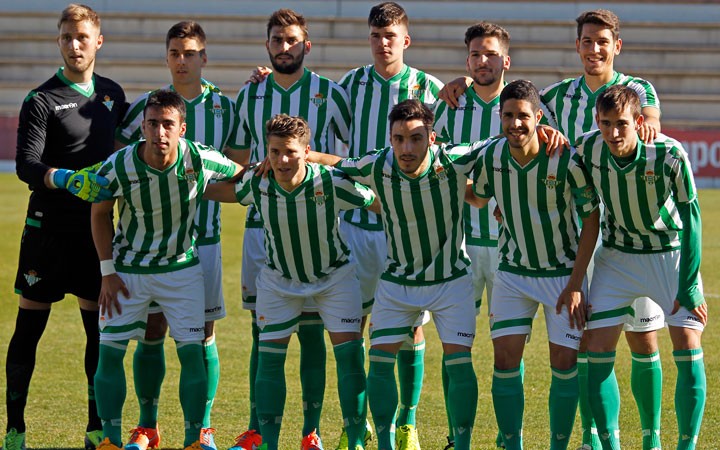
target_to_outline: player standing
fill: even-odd
[[[187,113],[185,138],[221,150],[226,149],[235,119],[234,104],[213,85],[202,78],[202,69],[207,64],[206,35],[201,26],[194,21],[183,21],[172,26],[166,34],[166,59],[173,83],[164,87],[180,94],[183,99]],[[205,290],[205,337],[203,343],[203,352],[208,382],[207,401],[200,440],[203,445],[214,448],[214,430],[211,426],[211,410],[219,382],[220,366],[214,331],[214,321],[226,316],[222,286],[222,274],[220,236],[220,204],[204,200],[198,206],[195,221],[196,236],[195,241],[204,276]],[[133,372],[140,411],[139,422],[125,448],[129,450],[143,450],[159,447],[160,439],[157,429],[158,403],[161,387],[165,372],[164,342],[167,331],[167,322],[156,305],[150,308],[145,338],[139,340],[134,356]],[[136,98],[116,133],[116,139],[126,145],[142,137],[143,113],[150,91]]]
[[[218,184],[207,194],[221,200],[255,205],[262,221],[268,258],[257,279],[257,314],[260,331],[259,362],[256,385],[257,393],[257,411],[264,449],[277,450],[286,394],[284,367],[288,344],[299,323],[307,299],[313,300],[329,334],[337,362],[338,389],[343,417],[353,449],[362,449],[367,407],[365,396],[364,350],[360,330],[361,312],[358,282],[348,249],[338,233],[338,213],[342,210],[371,206],[375,196],[369,188],[354,183],[340,172],[328,167],[306,162],[311,140],[311,131],[305,119],[280,114],[268,121],[266,137],[268,158],[272,170],[265,179],[248,172],[236,185]],[[302,448],[323,449],[319,441],[308,443],[307,435]]]
[[[597,97],[596,119],[599,129],[583,135],[577,148],[605,205],[605,216],[602,229],[602,246],[597,252],[589,299],[590,314],[588,324],[588,393],[603,449],[620,449],[618,420],[620,400],[614,369],[615,349],[633,298],[649,296],[662,308],[668,323],[677,373],[675,408],[679,431],[677,450],[695,450],[702,419],[706,396],[706,379],[701,339],[708,317],[699,271],[702,243],[700,208],[687,154],[678,141],[661,134],[651,141],[645,141],[638,135],[643,126],[642,99],[630,86],[610,86]],[[655,447],[660,449],[659,430],[653,431]]]
[[[72,3],[64,9],[58,22],[58,45],[64,64],[53,77],[27,95],[20,111],[18,130],[16,169],[19,177],[31,190],[14,291],[19,294],[19,305],[15,329],[9,344],[6,363],[7,386],[6,391],[7,426],[2,449],[24,449],[26,428],[24,414],[39,341],[45,329],[53,303],[62,300],[67,293],[77,296],[86,338],[84,363],[88,386],[88,422],[86,428],[85,449],[94,449],[101,439],[101,423],[96,409],[93,377],[97,368],[98,354],[97,302],[101,280],[97,257],[90,235],[90,205],[64,192],[68,186],[73,193],[89,198],[87,192],[78,192],[75,183],[82,184],[82,179],[72,175],[72,171],[104,160],[113,150],[113,133],[125,110],[125,95],[120,86],[111,80],[94,73],[96,53],[102,46],[101,22],[97,13],[88,6]],[[67,254],[73,254],[73,264],[67,264]]]
[[[236,160],[256,162],[264,160],[267,155],[267,139],[265,135],[265,123],[275,115],[281,113],[303,117],[308,123],[312,132],[311,149],[334,154],[336,138],[346,142],[350,117],[345,92],[335,83],[304,68],[304,57],[312,49],[304,16],[289,9],[281,9],[274,12],[268,20],[266,47],[274,72],[257,84],[248,84],[241,89],[236,100],[236,111],[239,123],[232,137],[232,145],[240,149]],[[257,373],[259,332],[254,311],[256,306],[256,278],[265,265],[266,252],[263,243],[263,225],[255,206],[249,206],[245,228],[242,267],[243,307],[253,313],[253,343],[250,365],[250,421],[248,430],[237,437],[233,448],[247,449],[259,442],[256,432],[259,428],[256,411],[255,378]],[[320,416],[324,397],[326,353],[322,322],[311,304],[306,304],[306,313],[302,315],[298,335],[301,348],[300,373],[303,396],[304,422],[302,433],[310,443],[311,434],[319,433]]]
[[[202,193],[211,179],[227,179],[239,173],[239,167],[212,148],[181,138],[186,130],[185,100],[175,91],[160,90],[152,93],[145,102],[142,126],[145,138],[118,151],[105,162],[98,172],[110,180],[109,188],[119,200],[119,223],[113,239],[112,215],[115,199],[95,204],[92,209],[92,231],[103,277],[100,299],[100,357],[96,378],[98,411],[103,420],[103,441],[97,449],[110,450],[121,448],[121,425],[126,383],[123,362],[129,339],[142,339],[145,335],[145,324],[151,302],[157,302],[169,323],[171,333],[177,344],[177,351],[181,366],[180,383],[180,402],[184,413],[186,450],[211,450],[211,446],[204,445],[199,441],[207,399],[207,380],[203,353],[205,296],[202,267],[196,253],[194,221]],[[149,437],[143,434],[145,446]]]

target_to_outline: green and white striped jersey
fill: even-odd
[[[599,200],[579,157],[574,150],[563,152],[562,156],[547,157],[544,143],[538,155],[522,168],[511,155],[506,138],[492,140],[480,153],[475,169],[474,190],[482,198],[495,197],[503,217],[503,230],[499,239],[499,270],[533,277],[570,275],[577,252],[579,236],[579,228],[573,209],[581,217],[585,217],[597,208]]]
[[[458,100],[459,106],[455,109],[449,108],[445,102],[439,101],[436,106],[434,127],[440,142],[456,143],[473,142],[503,133],[499,111],[499,96],[487,103],[479,97],[471,84]],[[467,204],[464,205],[464,213],[466,244],[493,247],[497,246],[498,234],[498,224],[492,213],[497,205],[493,197],[485,208],[478,209]]]
[[[464,250],[464,236],[462,216],[465,189],[479,149],[485,142],[484,141],[470,145],[441,146],[429,146],[431,160],[427,170],[416,178],[409,178],[397,168],[392,147],[368,153],[364,157],[341,160],[336,167],[357,181],[371,187],[377,194],[383,209],[382,218],[388,246],[388,257],[382,279],[404,285],[431,285],[451,280],[466,274],[470,262]]]
[[[366,152],[376,149],[381,149],[391,145],[388,115],[393,107],[400,102],[409,99],[417,99],[431,107],[437,102],[439,90],[444,86],[438,79],[424,72],[406,65],[398,74],[386,80],[376,72],[373,65],[365,65],[352,70],[344,75],[340,83],[349,98],[352,120],[350,127],[349,156],[355,158],[363,156]],[[352,224],[365,229],[374,230],[382,230],[382,225],[378,216],[368,210],[353,210],[345,213],[342,218]]]
[[[328,275],[335,269],[348,262],[349,249],[338,233],[339,211],[369,206],[376,196],[370,189],[351,180],[341,172],[330,167],[316,164],[306,164],[307,172],[303,183],[290,193],[278,185],[271,173],[268,177],[257,177],[251,170],[236,183],[235,190],[238,202],[244,205],[253,204],[260,213],[265,237],[266,263],[268,267],[281,273],[285,278],[306,283],[310,283]]]
[[[259,83],[248,83],[239,91],[235,106],[238,122],[230,140],[236,148],[245,148],[251,150],[250,163],[263,161],[267,157],[265,123],[274,116],[281,113],[303,117],[308,123],[312,133],[311,146],[314,151],[335,154],[336,138],[347,143],[350,123],[349,104],[344,90],[333,81],[305,69],[300,79],[287,90],[277,84],[274,80],[274,74],[270,74],[266,79]],[[246,226],[252,229],[262,227],[255,207],[249,207]]]
[[[193,221],[204,190],[211,179],[227,179],[233,176],[236,166],[223,155],[212,148],[199,143],[181,139],[179,144],[177,161],[162,172],[154,169],[141,160],[137,152],[142,140],[117,151],[106,160],[98,172],[110,180],[109,188],[118,200],[119,221],[113,243],[113,255],[116,269],[120,272],[135,273],[162,273],[178,270],[199,263],[194,246],[194,232]]]
[[[639,138],[635,161],[624,167],[618,165],[604,142],[600,131],[596,130],[581,136],[577,149],[606,208],[602,224],[603,245],[629,252],[647,253],[669,251],[680,247],[680,234],[683,227],[676,205],[696,201],[697,194],[691,169],[686,152],[678,141],[660,133],[652,144],[645,144]]]
[[[595,105],[597,97],[609,86],[618,85],[625,85],[633,89],[640,96],[641,107],[651,107],[660,108],[659,99],[655,90],[651,83],[643,79],[630,76],[615,72],[612,80],[594,92],[590,91],[583,76],[573,79],[567,79],[548,86],[540,92],[543,105],[544,122],[559,130],[574,144],[583,133],[596,129],[595,118]]]
[[[220,151],[230,144],[229,138],[234,126],[235,118],[234,104],[230,99],[222,94],[218,88],[209,82],[203,81],[203,91],[197,98],[190,100],[184,99],[187,113],[186,122],[188,127],[184,138],[210,146]],[[218,243],[220,239],[220,203],[212,201],[204,200],[199,206],[195,222],[197,236],[196,244],[203,245]],[[148,92],[138,97],[131,105],[121,125],[116,131],[116,140],[128,144],[143,138],[141,124],[144,117],[143,113],[148,97],[153,92]],[[168,85],[161,88],[174,90],[173,85]]]

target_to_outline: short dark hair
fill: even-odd
[[[642,111],[641,102],[638,94],[630,87],[623,85],[613,85],[604,90],[597,98],[595,107],[597,113],[606,113],[612,111],[622,112],[627,108],[632,114],[634,118],[640,117]]]
[[[162,89],[152,92],[148,97],[143,111],[143,115],[149,108],[154,107],[164,109],[175,109],[180,114],[182,122],[185,122],[186,116],[186,108],[185,103],[180,94],[175,91],[167,89]]]
[[[305,17],[291,9],[284,8],[273,12],[268,21],[267,26],[267,38],[269,39],[272,28],[276,26],[283,28],[296,25],[302,29],[303,37],[306,41],[309,35]]]
[[[286,114],[278,114],[266,122],[266,137],[274,136],[284,138],[292,138],[296,139],[303,145],[309,145],[311,137],[311,131],[306,120],[298,116],[290,116]]]
[[[507,30],[496,24],[483,21],[469,27],[466,31],[465,36],[465,45],[469,48],[471,41],[476,38],[492,37],[496,37],[504,53],[507,54],[509,50],[510,42],[510,36]]]
[[[390,129],[392,129],[394,123],[400,121],[421,120],[424,126],[429,132],[432,131],[434,123],[434,113],[423,103],[416,99],[408,99],[399,103],[392,108],[389,115]]]
[[[616,14],[611,11],[603,9],[596,9],[598,10],[586,11],[576,18],[577,26],[577,38],[581,40],[583,26],[586,24],[594,24],[602,26],[611,31],[614,40],[617,41],[619,37],[620,29],[620,21]]]
[[[541,102],[539,93],[533,82],[526,80],[516,80],[507,84],[503,89],[500,95],[500,109],[502,112],[505,101],[513,99],[527,101],[531,103],[534,111],[538,111],[541,107]]]
[[[196,21],[182,21],[172,26],[168,31],[166,37],[166,49],[168,49],[172,39],[183,39],[190,38],[198,40],[204,47],[206,43],[206,36],[202,27]],[[204,48],[200,52],[205,52]]]
[[[394,2],[383,2],[372,7],[369,14],[368,21],[368,26],[380,28],[391,26],[397,24],[403,25],[408,28],[409,24],[409,19],[403,7]]]
[[[75,23],[79,22],[88,21],[98,28],[98,32],[101,28],[101,21],[99,15],[89,6],[82,4],[71,3],[63,10],[57,24],[58,30],[59,30],[64,22],[71,22]]]

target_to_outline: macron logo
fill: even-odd
[[[75,103],[67,103],[69,104],[57,105],[55,107],[55,111],[59,111],[68,109],[77,108],[79,104]]]

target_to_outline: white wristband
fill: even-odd
[[[100,261],[100,270],[102,277],[106,276],[117,273],[116,272],[113,260],[104,260]]]

